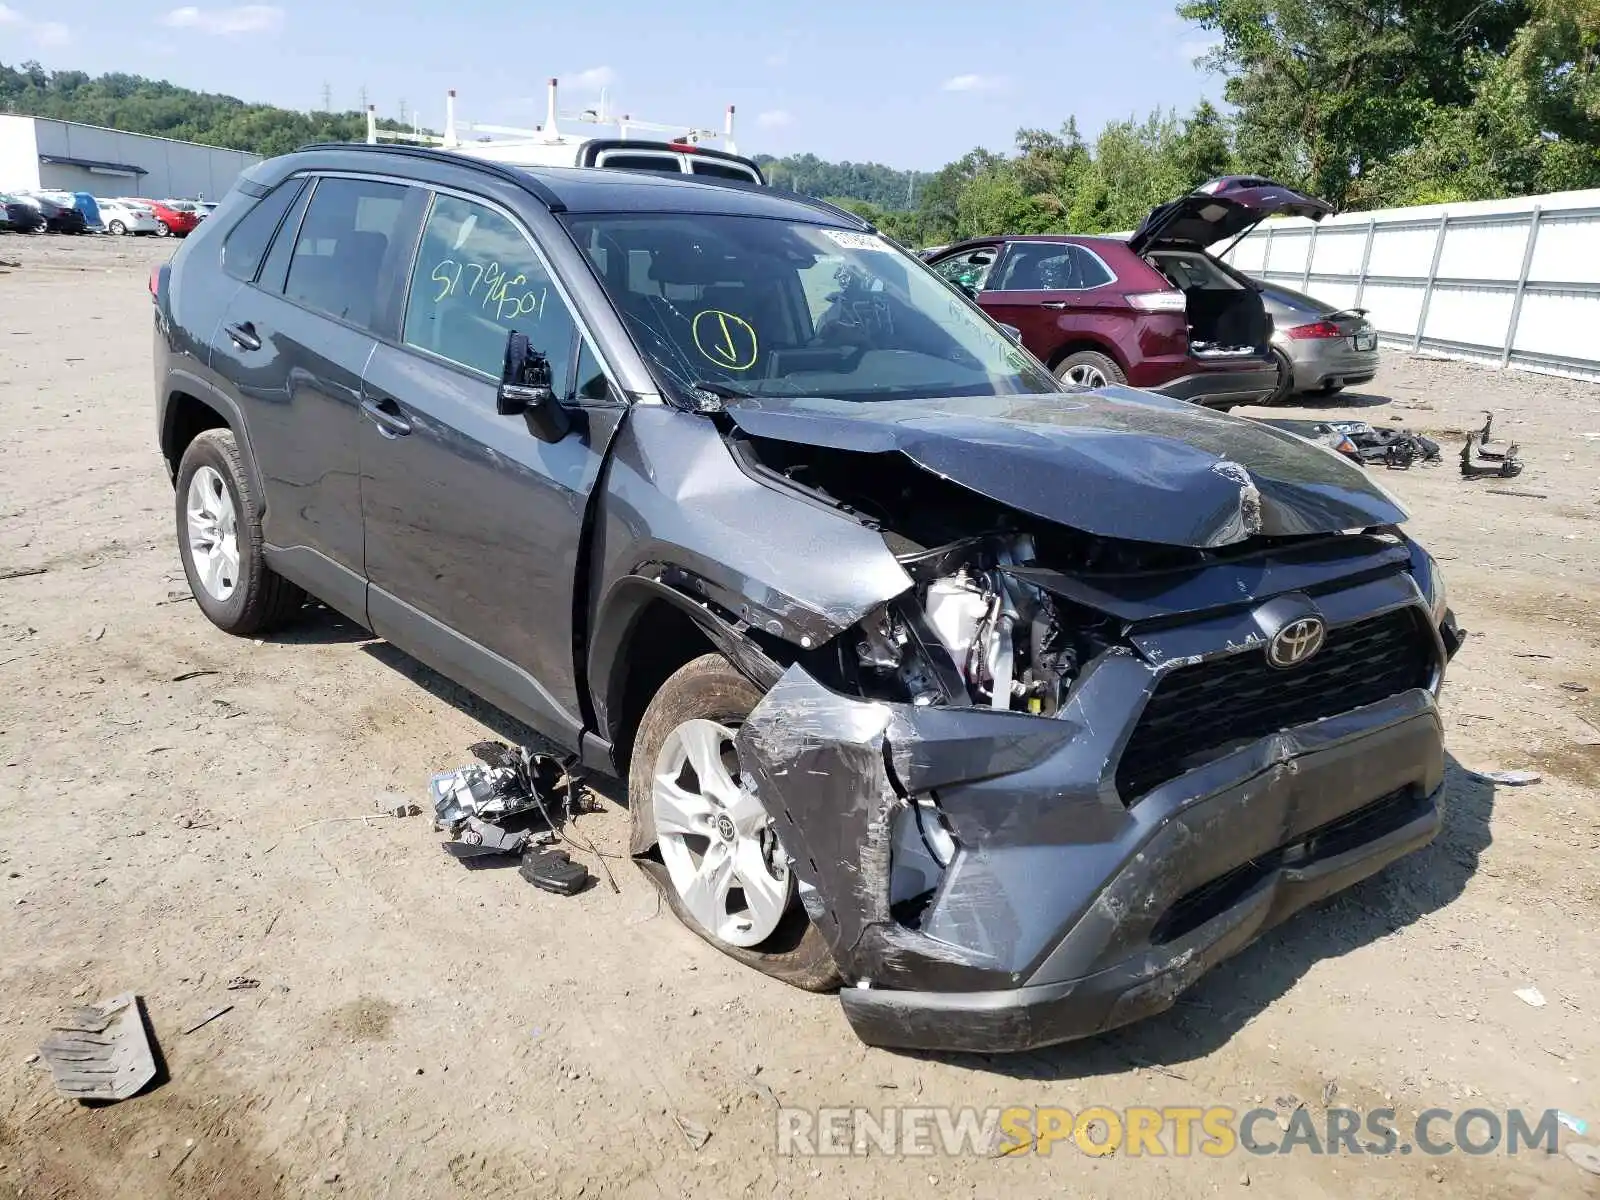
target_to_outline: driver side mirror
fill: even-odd
[[[497,393],[497,412],[501,415],[522,414],[530,432],[540,440],[551,443],[560,441],[571,428],[571,418],[557,399],[553,389],[549,362],[545,355],[531,348],[528,336],[512,330],[508,335],[502,377]]]
[[[1022,340],[1023,334],[1020,328],[1010,324],[1000,323],[1000,327],[1005,333],[1009,337],[1013,340],[1020,343]]]

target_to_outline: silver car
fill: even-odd
[[[1347,386],[1372,380],[1378,368],[1377,333],[1362,309],[1341,309],[1300,292],[1272,284],[1260,284],[1262,297],[1275,325],[1271,345],[1278,368],[1278,387],[1268,403],[1280,403],[1296,392],[1329,397]]]

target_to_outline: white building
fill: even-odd
[[[256,154],[40,117],[0,115],[0,191],[53,190],[86,191],[98,196],[139,196],[151,198],[220,199],[244,170],[261,160]]]

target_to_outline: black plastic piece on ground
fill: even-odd
[[[580,863],[574,863],[566,851],[552,848],[536,847],[525,852],[518,872],[523,878],[537,887],[560,895],[574,895],[587,886],[591,879],[590,872]]]

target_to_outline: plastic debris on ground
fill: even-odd
[[[492,856],[522,857],[521,876],[544,890],[570,895],[582,890],[592,877],[564,851],[549,849],[557,837],[561,821],[570,815],[578,791],[574,764],[545,754],[496,742],[479,742],[468,748],[480,762],[432,776],[428,785],[434,808],[434,828],[450,835],[443,848],[453,856],[464,860]]]
[[[1526,770],[1505,770],[1501,771],[1471,771],[1470,773],[1479,778],[1510,786],[1524,786],[1540,782],[1542,777],[1539,773]]]
[[[1580,1136],[1586,1135],[1588,1129],[1588,1123],[1581,1118],[1567,1112],[1558,1110],[1556,1115],[1559,1122]]]
[[[1565,1152],[1571,1162],[1591,1174],[1600,1175],[1600,1146],[1583,1143],[1574,1143],[1567,1146]]]
[[[1538,988],[1530,987],[1515,990],[1513,994],[1530,1006],[1540,1008],[1546,1006],[1546,1000]]]
[[[83,1101],[120,1101],[138,1093],[155,1078],[157,1068],[139,997],[129,991],[93,1006],[81,1007],[53,1026],[53,1032],[40,1047],[40,1054],[50,1068],[58,1094]]]

